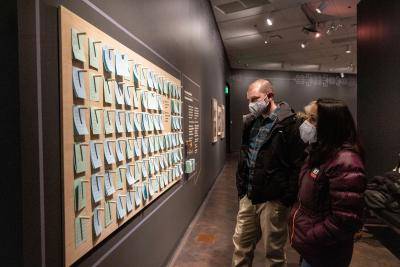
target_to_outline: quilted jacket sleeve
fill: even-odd
[[[321,222],[316,224],[308,233],[309,240],[313,243],[320,244],[328,244],[340,240],[348,239],[352,238],[354,234],[362,225],[362,214],[364,205],[363,196],[366,182],[363,164],[358,154],[350,151],[342,151],[332,163],[327,166],[326,173],[329,179],[330,214]]]

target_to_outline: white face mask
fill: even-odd
[[[311,144],[316,142],[317,140],[317,132],[316,127],[307,120],[305,120],[299,128],[300,132],[301,139],[302,139],[304,143],[308,143]]]
[[[269,104],[269,101],[268,104],[265,100],[266,96],[264,99],[249,103],[249,110],[253,115],[258,116],[264,112],[265,111],[266,111]]]

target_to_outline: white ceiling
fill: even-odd
[[[357,0],[327,0],[323,1],[317,0],[211,0],[212,6],[229,60],[232,68],[303,71],[357,73],[357,19],[356,14],[357,10]],[[322,34],[321,38],[315,38],[315,33],[303,31],[304,27],[310,28],[315,25]],[[315,10],[319,5],[325,1],[326,7],[319,15]],[[267,16],[273,20],[273,26],[268,26],[266,22]],[[337,29],[327,34],[330,25]],[[307,46],[303,49],[300,44],[305,41]],[[345,53],[349,45],[352,53]],[[265,40],[270,40],[270,44],[265,44]]]

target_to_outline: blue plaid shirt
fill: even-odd
[[[249,170],[248,183],[247,188],[247,192],[251,192],[252,188],[252,179],[253,179],[255,163],[258,155],[258,153],[262,146],[265,142],[273,127],[278,118],[277,114],[280,109],[279,107],[272,112],[269,116],[265,118],[260,115],[254,123],[250,132],[249,149],[247,157],[247,163]]]

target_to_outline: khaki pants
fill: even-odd
[[[248,197],[244,196],[240,201],[235,232],[233,236],[234,250],[232,266],[252,266],[255,246],[261,238],[264,244],[265,267],[281,267],[286,265],[286,257],[284,249],[287,240],[288,234],[287,226],[290,209],[275,201],[269,201],[264,203],[253,205]]]

